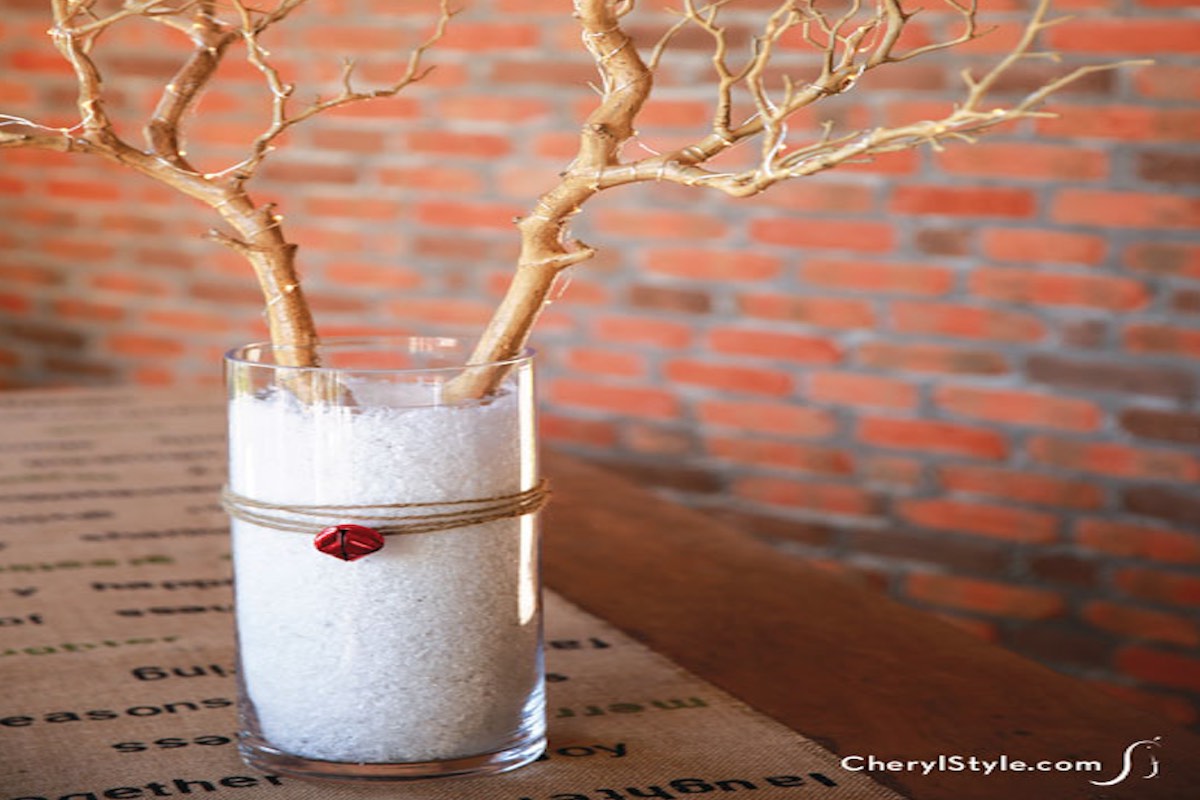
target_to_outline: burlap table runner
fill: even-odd
[[[224,410],[219,398],[182,399],[177,395],[127,390],[0,393],[0,739],[0,800],[87,800],[193,796],[303,800],[380,797],[414,800],[627,800],[649,797],[815,798],[845,800],[899,797],[860,774],[843,770],[834,755],[747,707],[551,593],[547,594],[547,652],[550,746],[542,761],[507,775],[363,788],[317,785],[257,772],[241,764],[234,745],[234,661],[226,520],[217,502],[225,463]]]

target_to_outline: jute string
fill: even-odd
[[[404,503],[369,505],[299,505],[266,503],[238,494],[225,486],[221,498],[222,506],[234,518],[259,526],[282,531],[313,534],[327,527],[350,521],[364,522],[383,535],[415,534],[446,530],[531,514],[539,510],[549,498],[548,482],[544,479],[531,488],[520,492],[477,499],[424,503]]]

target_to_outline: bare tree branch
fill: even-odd
[[[621,24],[637,0],[574,0],[574,17],[600,78],[600,100],[581,128],[576,156],[557,181],[517,223],[521,244],[516,273],[471,359],[477,364],[509,360],[522,349],[561,272],[592,257],[594,248],[569,236],[570,221],[597,192],[625,184],[660,181],[714,189],[736,198],[756,194],[778,183],[897,150],[973,139],[1000,124],[1047,115],[1039,107],[1051,95],[1087,75],[1143,62],[1092,65],[1069,70],[1008,105],[993,105],[988,96],[1019,62],[1049,55],[1036,50],[1038,35],[1063,20],[1050,18],[1049,0],[1038,0],[1016,45],[983,74],[963,71],[963,99],[942,117],[900,125],[836,132],[830,122],[806,142],[790,143],[789,123],[800,110],[852,90],[863,76],[876,69],[945,51],[980,37],[976,0],[940,0],[960,19],[956,31],[937,41],[902,50],[903,34],[914,15],[901,0],[847,0],[838,12],[828,11],[815,0],[779,0],[763,19],[748,54],[736,55],[722,17],[729,0],[683,0],[679,17],[650,49],[645,61]],[[379,89],[358,89],[353,61],[346,61],[337,92],[297,108],[294,85],[288,83],[262,43],[265,35],[296,12],[306,0],[270,0],[261,8],[245,0],[126,0],[115,10],[99,13],[101,0],[51,0],[53,43],[75,72],[80,122],[68,128],[47,127],[21,117],[0,114],[0,148],[28,147],[92,153],[145,174],[209,205],[234,233],[214,231],[208,236],[239,253],[252,264],[263,293],[272,340],[289,347],[299,364],[312,364],[316,331],[295,270],[296,247],[283,235],[282,218],[271,205],[257,205],[245,187],[287,130],[323,112],[360,100],[393,96],[429,73],[424,56],[441,40],[457,11],[441,0],[432,32],[410,52],[397,80]],[[90,53],[103,33],[130,18],[149,19],[186,33],[194,45],[164,89],[145,129],[145,150],[120,139],[105,109],[104,81]],[[270,122],[251,144],[247,158],[227,169],[202,174],[192,167],[183,148],[185,119],[228,51],[240,43],[270,92]],[[621,155],[654,84],[654,73],[677,35],[691,25],[709,37],[714,85],[710,128],[687,146],[626,161]],[[480,398],[494,391],[504,373],[482,367],[468,371],[448,389],[451,396]],[[779,49],[792,39],[809,43],[818,57],[806,73],[776,76]],[[732,147],[758,140],[757,164],[737,171],[719,172],[712,161]],[[749,116],[736,120],[740,104]]]
[[[330,98],[317,100],[299,111],[291,112],[289,105],[296,87],[284,81],[279,71],[269,60],[269,54],[260,44],[259,37],[266,29],[283,19],[304,0],[284,0],[275,12],[256,21],[243,0],[232,0],[241,20],[241,36],[246,44],[248,60],[263,74],[272,95],[272,119],[270,125],[253,143],[251,156],[237,168],[238,180],[243,181],[251,177],[271,150],[277,139],[289,128],[325,111],[357,101],[394,96],[413,83],[422,79],[431,70],[422,64],[424,56],[444,35],[450,21],[459,11],[451,8],[448,0],[439,0],[439,16],[430,35],[410,52],[405,70],[397,80],[388,86],[372,90],[357,90],[353,84],[354,61],[345,62],[341,78],[341,92]]]
[[[817,141],[789,149],[788,120],[800,109],[850,90],[867,71],[956,47],[982,35],[977,22],[977,1],[942,0],[961,17],[961,30],[951,38],[900,51],[902,33],[915,12],[905,11],[901,0],[876,0],[873,12],[863,15],[862,0],[854,0],[834,19],[811,0],[782,0],[765,20],[747,60],[739,66],[732,65],[728,36],[718,17],[725,0],[701,7],[696,0],[682,0],[681,18],[654,44],[646,65],[639,60],[618,22],[631,6],[596,0],[576,0],[576,14],[583,28],[584,41],[604,77],[602,102],[583,129],[580,151],[557,185],[540,198],[532,214],[519,221],[523,248],[514,279],[472,359],[479,364],[510,359],[521,350],[559,270],[590,257],[593,250],[580,244],[569,250],[562,235],[571,217],[598,191],[630,183],[661,181],[715,189],[734,197],[752,196],[782,181],[809,175],[892,151],[956,140],[971,141],[975,135],[1014,120],[1045,115],[1036,109],[1049,96],[1086,75],[1144,62],[1127,62],[1080,67],[1050,81],[1010,106],[988,107],[988,93],[1016,63],[1042,55],[1033,50],[1039,33],[1061,21],[1049,18],[1050,0],[1039,0],[1017,45],[981,78],[964,72],[965,97],[950,113],[939,119],[835,135],[827,123]],[[621,163],[619,146],[633,133],[635,120],[652,83],[653,75],[672,39],[689,23],[706,32],[713,42],[712,67],[716,76],[711,131],[688,146]],[[795,33],[819,52],[819,69],[809,81],[785,76],[782,92],[769,87],[768,76],[777,45],[788,33]],[[705,165],[726,150],[757,136],[760,140],[760,161],[752,168],[736,172],[717,172]],[[500,373],[479,369],[466,374],[455,389],[463,396],[482,396],[495,389]],[[754,107],[754,114],[740,123],[732,120],[735,92],[745,92]]]
[[[151,152],[185,171],[194,172],[181,147],[182,132],[181,127],[185,112],[192,106],[215,72],[228,47],[238,38],[238,33],[229,29],[214,16],[214,0],[202,0],[197,3],[187,31],[195,46],[191,55],[166,85],[145,132]]]
[[[522,349],[553,287],[556,276],[565,268],[591,258],[594,249],[580,242],[566,240],[566,228],[572,216],[599,190],[603,171],[619,163],[620,148],[634,133],[634,120],[651,91],[654,75],[642,60],[620,20],[632,7],[632,2],[612,3],[608,0],[575,0],[574,14],[580,25],[582,39],[600,74],[602,99],[582,126],[578,154],[557,185],[540,197],[532,213],[518,221],[521,248],[513,281],[482,336],[472,356],[472,364],[506,360]],[[503,374],[494,370],[479,369],[467,371],[446,389],[450,397],[483,397],[493,392]]]
[[[272,341],[286,346],[285,359],[297,365],[314,365],[317,336],[310,309],[302,291],[295,264],[296,247],[283,236],[282,218],[271,205],[257,205],[245,185],[283,131],[328,109],[361,100],[394,95],[429,72],[421,63],[425,52],[442,37],[453,13],[445,0],[440,0],[440,13],[433,33],[408,55],[407,67],[397,81],[384,89],[362,91],[354,89],[349,68],[344,74],[341,94],[292,113],[287,102],[295,87],[284,84],[258,37],[302,6],[306,0],[279,0],[268,8],[252,8],[243,0],[232,0],[233,23],[221,19],[221,0],[126,0],[117,10],[98,14],[99,0],[51,0],[53,43],[74,70],[80,122],[69,128],[52,128],[21,117],[0,114],[0,148],[26,147],[90,153],[132,169],[200,201],[212,208],[234,233],[213,231],[208,236],[239,253],[250,262],[262,291]],[[144,126],[146,149],[135,147],[120,137],[105,109],[105,83],[91,52],[99,37],[117,25],[133,18],[149,19],[186,33],[194,47],[163,90],[151,116]],[[201,173],[190,164],[183,148],[185,113],[194,106],[230,47],[239,41],[245,45],[248,60],[265,75],[273,96],[273,120],[268,130],[253,143],[250,155],[238,165],[216,172]]]

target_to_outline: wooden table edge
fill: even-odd
[[[919,759],[959,753],[1039,759],[1082,758],[1103,760],[1107,771],[1116,773],[1125,747],[1140,739],[1162,737],[1160,777],[1099,789],[1077,772],[993,774],[985,777],[967,772],[876,776],[916,800],[1010,799],[1019,792],[1036,800],[1074,798],[1191,800],[1200,785],[1200,737],[1171,722],[1122,703],[1079,680],[1064,676],[845,580],[816,570],[702,513],[668,502],[606,470],[569,456],[548,451],[545,466],[556,495],[546,514],[543,561],[547,586],[756,709],[839,754]]]

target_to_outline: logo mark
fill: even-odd
[[[1140,747],[1153,748],[1161,746],[1161,737],[1157,736],[1150,740],[1140,740],[1132,743],[1125,748],[1123,755],[1123,763],[1121,772],[1115,777],[1106,781],[1098,781],[1092,780],[1088,782],[1098,786],[1111,786],[1120,783],[1130,776],[1134,765],[1133,753]],[[1152,753],[1146,752],[1150,762],[1149,771],[1141,778],[1148,779],[1156,777],[1159,772],[1159,761]]]

